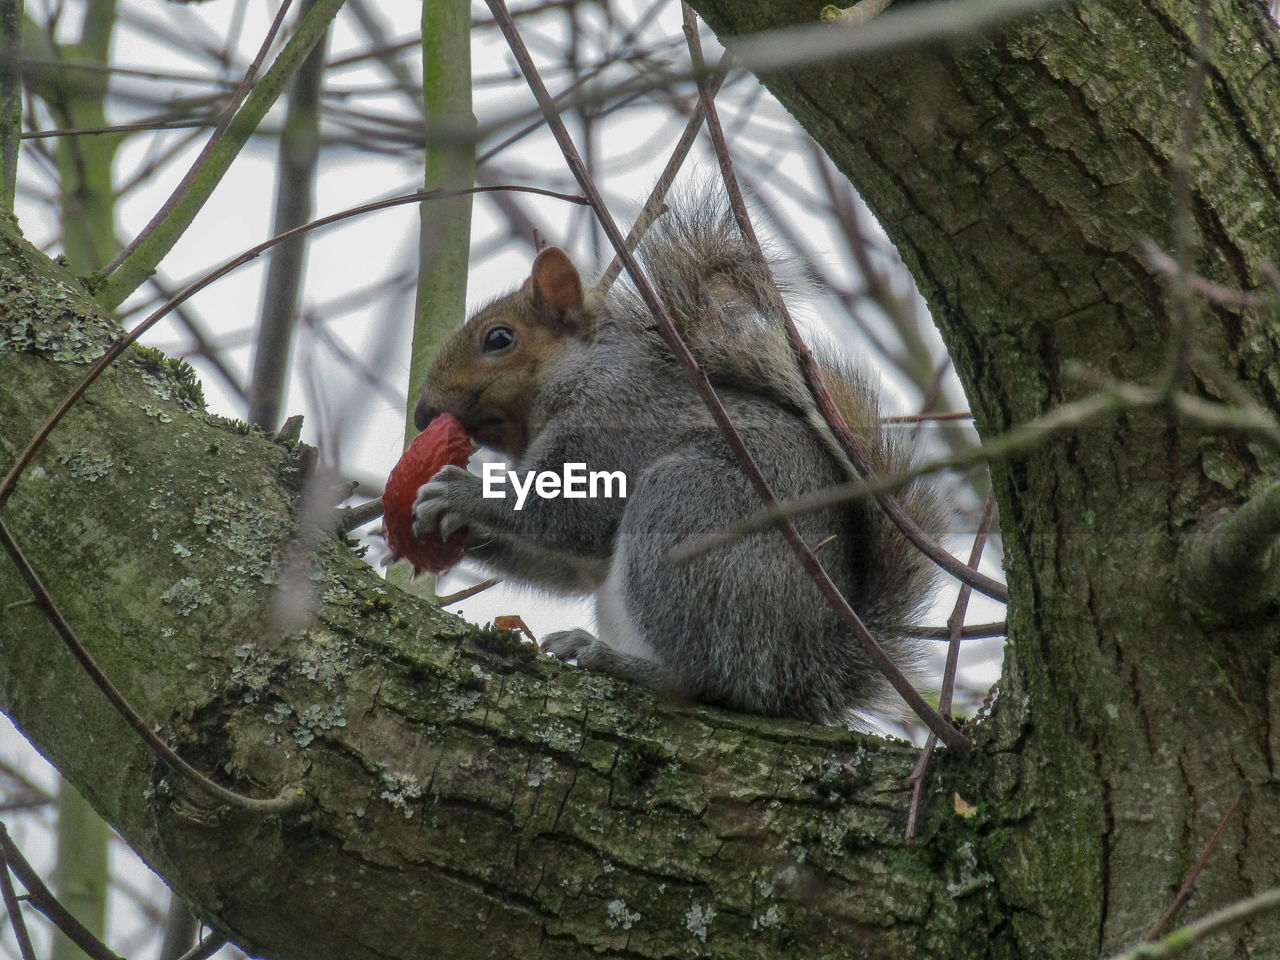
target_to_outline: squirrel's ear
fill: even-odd
[[[583,305],[583,289],[578,271],[568,256],[559,248],[547,247],[538,254],[533,264],[528,285],[533,301],[537,306],[548,308],[562,317]]]

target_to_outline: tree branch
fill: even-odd
[[[100,303],[109,308],[116,308],[146,279],[190,225],[244,145],[255,132],[266,113],[285,88],[312,48],[324,34],[344,0],[318,0],[299,24],[270,68],[253,87],[237,110],[216,127],[205,147],[174,193],[133,242],[106,269],[106,278],[95,294]]]
[[[280,424],[281,406],[286,388],[309,242],[308,236],[300,236],[275,248],[268,265],[253,353],[253,367],[249,382],[247,419],[268,431]],[[312,219],[320,140],[320,99],[323,86],[328,33],[326,28],[302,62],[291,82],[284,121],[279,137],[273,236],[282,234]],[[314,8],[316,0],[304,0],[300,8],[304,17]]]
[[[475,628],[389,586],[339,542],[321,540],[299,588],[314,592],[315,620],[296,633],[266,637],[262,631],[289,547],[301,483],[296,457],[252,430],[192,412],[167,396],[177,385],[129,354],[49,440],[4,508],[4,516],[87,649],[154,730],[235,789],[271,791],[301,781],[315,800],[303,815],[265,818],[232,810],[199,812],[177,794],[152,755],[63,649],[5,560],[0,560],[0,611],[5,610],[0,706],[201,917],[256,956],[420,958],[423,942],[450,958],[524,956],[551,943],[566,958],[627,951],[675,957],[741,957],[759,949],[792,950],[812,960],[888,950],[908,960],[956,926],[986,923],[981,897],[957,901],[945,911],[921,911],[921,903],[947,901],[946,878],[971,868],[973,852],[934,844],[937,810],[930,806],[919,854],[904,851],[893,787],[907,778],[914,750],[852,732],[665,701],[644,688],[563,666],[502,632]],[[4,288],[29,291],[0,316],[0,462],[11,461],[47,410],[78,377],[81,367],[48,356],[113,328],[55,267],[12,237],[0,253]],[[30,323],[64,323],[55,348],[17,347]],[[146,521],[118,508],[137,499],[139,476],[147,477]]]
[[[1181,571],[1184,588],[1202,611],[1218,622],[1242,622],[1272,606],[1280,597],[1280,481],[1274,481],[1251,499],[1235,509],[1226,509],[1211,517],[1183,544]]]
[[[4,861],[26,888],[31,905],[47,917],[54,926],[93,960],[123,960],[112,952],[62,905],[47,887],[11,840],[4,825],[0,823],[0,850],[4,854],[0,859],[0,869],[4,869]]]
[[[1142,943],[1114,957],[1110,960],[1160,960],[1180,954],[1212,933],[1229,926],[1237,924],[1266,912],[1280,909],[1280,888],[1275,888],[1239,901],[1172,932],[1154,943]]]

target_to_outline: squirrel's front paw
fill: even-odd
[[[413,511],[414,517],[413,532],[420,539],[430,534],[435,534],[444,539],[472,521],[471,504],[479,492],[480,479],[461,467],[450,465],[440,470],[430,481],[419,488]]]
[[[582,629],[574,629],[564,631],[554,632],[545,636],[540,645],[542,651],[550,654],[561,660],[578,659],[581,665],[583,656],[590,648],[598,642],[594,636]]]

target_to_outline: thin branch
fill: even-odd
[[[178,960],[197,944],[200,923],[186,903],[170,891],[167,908],[161,918],[157,909],[157,922],[161,923],[162,933],[161,945],[156,960]]]
[[[191,118],[193,119],[143,121],[95,127],[54,129],[22,133],[22,140],[34,140],[60,137],[117,134],[131,132],[208,127],[216,125],[216,121],[209,119]]]
[[[1064,4],[1064,0],[952,0],[946,3],[912,4],[874,18],[855,29],[833,29],[830,24],[817,23],[728,39],[726,45],[740,65],[756,74],[874,54],[888,53],[905,47],[938,43],[953,44],[969,37],[988,35],[1010,21],[1039,14]]]
[[[203,73],[185,73],[177,71],[163,71],[81,59],[65,58],[51,58],[30,56],[22,58],[25,65],[51,69],[153,80],[214,86],[230,90],[238,85],[226,79]]]
[[[964,626],[960,632],[960,640],[992,638],[1005,636],[1007,632],[1007,621],[1002,621]],[[909,628],[905,631],[906,635],[920,639],[943,640],[950,640],[951,632],[949,627],[923,627]]]
[[[939,702],[939,712],[950,719],[955,679],[957,670],[961,633],[971,594],[971,588],[966,584],[960,587],[953,611],[948,620],[949,644]],[[979,566],[996,513],[996,504],[993,492],[988,492],[967,565],[976,570]]]
[[[1183,546],[1181,571],[1184,587],[1203,609],[1211,612],[1218,618],[1237,622],[1265,609],[1280,596],[1280,481],[1275,481],[1239,507],[1208,518]]]
[[[907,415],[899,415],[882,417],[879,421],[883,424],[894,424],[917,423],[940,421],[972,420],[975,416],[969,411],[926,413]]]
[[[317,0],[316,4],[301,21],[270,68],[225,125],[215,129],[205,147],[173,194],[139,236],[104,272],[105,279],[94,294],[101,304],[109,308],[117,307],[155,268],[195,218],[241,149],[255,131],[300,64],[324,33],[344,0]]]
[[[705,108],[700,97],[694,108],[682,134],[626,238],[628,250],[635,250],[646,232],[663,210],[665,198],[676,176],[683,165],[696,139],[705,117]],[[620,274],[623,266],[621,257],[616,254],[595,285],[603,294],[611,288]],[[713,97],[725,79],[725,72],[720,68],[724,63],[723,59],[715,70],[711,84]]]
[[[211,933],[208,937],[194,945],[191,949],[181,956],[178,960],[206,960],[229,942],[227,938],[219,934]]]
[[[951,718],[951,709],[963,624],[972,590],[965,584],[960,587],[952,613],[948,620],[949,643],[938,707],[939,711],[944,717]],[[908,846],[914,846],[916,825],[929,763],[936,748],[937,738],[930,733],[911,775],[912,791],[905,831],[905,840]],[[968,566],[975,570],[979,565],[994,518],[996,506],[993,492],[988,492],[981,520],[970,553]]]
[[[1173,158],[1173,191],[1175,203],[1173,222],[1175,257],[1178,268],[1171,282],[1170,326],[1163,378],[1165,392],[1170,395],[1174,392],[1186,366],[1191,321],[1192,299],[1189,279],[1193,272],[1193,228],[1194,218],[1191,176],[1195,137],[1203,104],[1208,62],[1209,33],[1211,26],[1210,6],[1207,0],[1199,0],[1194,43],[1194,63],[1188,83],[1187,100],[1178,150]]]
[[[299,237],[274,249],[267,269],[248,392],[247,420],[269,430],[278,426],[298,311],[301,284],[307,253],[307,237]],[[284,122],[280,133],[273,234],[280,234],[311,220],[319,154],[320,113],[319,108],[328,33],[327,29],[300,65],[290,85]],[[309,13],[317,0],[303,0],[302,15]]]
[[[20,953],[22,960],[35,960],[34,949],[21,912],[21,908],[12,883],[7,856],[4,849],[0,849],[0,891]]]
[[[34,793],[20,794],[0,801],[0,813],[35,810],[52,804],[53,800],[49,796]]]
[[[1177,260],[1164,251],[1149,238],[1141,241],[1139,247],[1151,267],[1166,280],[1170,282],[1181,276],[1188,285],[1191,292],[1215,304],[1234,311],[1256,310],[1263,309],[1275,300],[1274,294],[1242,290],[1214,282],[1194,273],[1184,274]]]
[[[501,578],[492,577],[482,581],[472,586],[448,595],[439,596],[436,601],[442,607],[456,603],[476,595],[502,582]]]
[[[57,900],[9,837],[4,825],[0,822],[0,851],[13,873],[22,883],[27,892],[28,902],[93,960],[124,960],[108,948],[90,932]]]
[[[383,507],[381,498],[376,498],[352,507],[342,507],[338,511],[337,531],[344,533],[356,529],[379,518],[383,515]]]
[[[615,250],[619,253],[635,287],[656,320],[659,331],[705,403],[742,468],[766,506],[776,504],[776,498],[733,425],[712,386],[679,335],[665,307],[644,274],[600,196],[508,12],[504,0],[486,0],[573,173]],[[909,683],[876,642],[788,519],[781,526],[781,531],[811,577],[888,680],[932,730],[961,755],[967,755],[973,747],[959,731],[937,714]]]
[[[391,48],[384,24],[366,0],[348,0],[347,9],[355,18],[372,45],[369,56],[379,61],[379,65],[415,112],[422,116],[424,106],[420,88],[415,80],[412,72],[402,60],[397,58]],[[338,66],[338,61],[331,61],[325,69],[329,75]]]
[[[771,526],[779,519],[824,509],[847,501],[897,489],[919,476],[946,470],[962,470],[1018,455],[1037,448],[1060,433],[1077,429],[1101,417],[1121,412],[1163,408],[1172,403],[1172,412],[1186,422],[1210,429],[1243,432],[1261,437],[1280,450],[1280,425],[1263,410],[1215,403],[1178,392],[1170,399],[1164,392],[1128,384],[1098,381],[1100,392],[1081,399],[1065,403],[1028,422],[1008,430],[984,442],[982,446],[923,463],[876,480],[844,484],[769,507],[720,532],[685,543],[672,551],[675,558],[686,561]]]
[[[1151,943],[1144,942],[1114,956],[1109,960],[1161,960],[1179,954],[1217,930],[1233,925],[1270,911],[1280,909],[1280,886],[1239,901],[1208,915],[1193,923],[1177,929],[1158,941]]]
[[[14,785],[24,794],[39,799],[41,803],[51,803],[54,797],[9,763],[0,760],[0,776]],[[27,600],[26,603],[34,605],[34,601]]]
[[[1246,782],[1224,815],[1173,901],[1144,937],[1145,941],[1153,941],[1168,925],[1189,899],[1197,881],[1212,854],[1219,844],[1228,826],[1242,806],[1243,800],[1252,783]]]

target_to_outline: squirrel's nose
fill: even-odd
[[[440,411],[434,410],[426,401],[426,397],[421,397],[415,407],[414,414],[414,422],[415,426],[419,431],[424,430]]]

